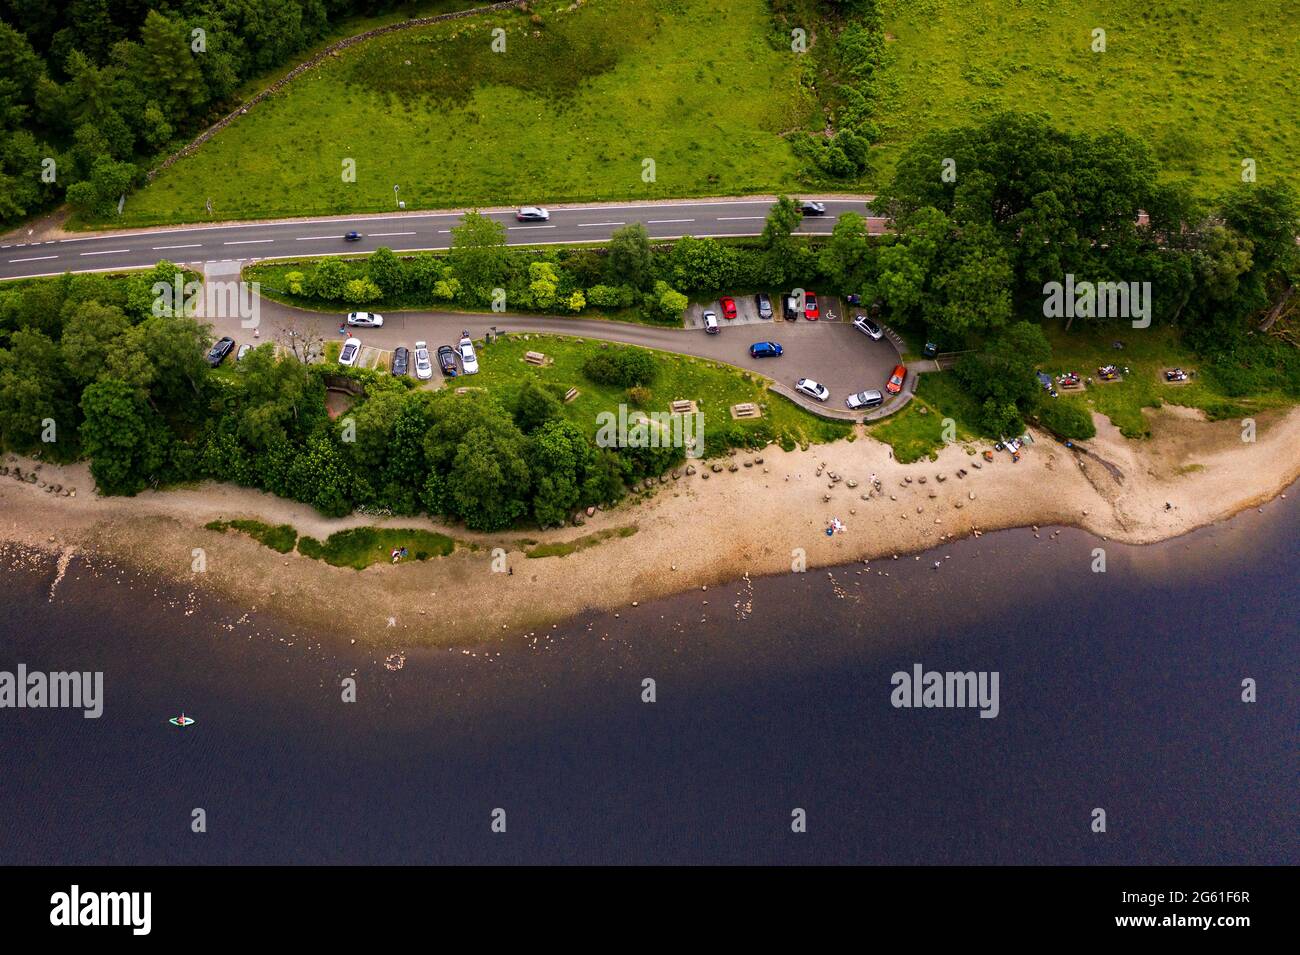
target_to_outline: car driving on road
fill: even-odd
[[[902,389],[906,374],[905,366],[901,365],[896,365],[886,386],[886,390],[891,394],[899,394]]]
[[[432,376],[432,367],[427,342],[418,340],[415,344],[415,371],[417,379],[424,380],[429,380]]]
[[[883,335],[883,331],[880,326],[865,315],[859,315],[854,319],[853,326],[873,340],[878,341],[882,339]]]
[[[390,368],[391,374],[395,376],[404,376],[408,374],[410,353],[408,349],[401,346],[394,348]]]
[[[384,318],[380,315],[375,313],[361,312],[352,312],[347,315],[346,324],[358,327],[382,327],[384,323]]]
[[[437,355],[440,369],[445,377],[454,377],[458,375],[458,369],[456,353],[454,349],[449,345],[441,345],[437,350]]]
[[[361,350],[361,343],[359,339],[355,338],[349,338],[344,343],[339,356],[338,363],[343,366],[348,367],[355,366],[359,357]]]
[[[350,231],[344,234],[344,240],[350,242],[359,241],[362,237],[358,231]]]
[[[462,337],[459,343],[459,352],[463,369],[466,375],[476,374],[479,369],[475,351],[472,340],[467,336]]]
[[[815,293],[811,291],[806,291],[804,298],[804,316],[808,321],[817,321],[820,315],[818,302]]]
[[[826,209],[824,203],[813,200],[805,200],[800,204],[801,211],[804,216],[821,216],[825,214]]]
[[[752,344],[749,350],[751,357],[755,358],[772,357],[780,357],[783,353],[783,348],[779,343],[768,341],[763,341]]]
[[[823,402],[827,400],[830,396],[829,389],[814,380],[806,378],[800,378],[795,385],[797,391],[818,401]]]
[[[516,213],[516,220],[522,222],[544,222],[549,220],[549,210],[539,207],[526,206],[520,208]]]
[[[846,400],[846,405],[850,410],[854,410],[879,406],[883,401],[883,395],[878,390],[866,390],[850,395]]]
[[[209,365],[214,368],[221,364],[234,347],[234,340],[227,336],[221,338],[215,342],[207,354],[206,359]]]

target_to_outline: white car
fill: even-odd
[[[479,369],[475,352],[472,341],[469,337],[463,337],[459,342],[458,348],[460,356],[464,374],[468,375],[477,373]]]
[[[346,321],[348,325],[360,327],[382,327],[384,323],[383,317],[379,314],[364,312],[354,312],[348,314]]]
[[[797,382],[795,387],[797,391],[820,402],[826,401],[830,396],[829,390],[824,386],[811,379],[801,378]]]
[[[710,310],[706,310],[703,314],[703,326],[707,334],[717,334],[719,331],[719,325],[716,313]]]
[[[516,220],[522,222],[544,222],[549,220],[549,210],[539,207],[526,206],[518,209],[516,213]]]
[[[251,350],[253,346],[249,343],[246,343],[240,347],[236,355],[236,361],[242,361]]]
[[[359,357],[361,350],[361,343],[359,339],[355,338],[348,338],[344,343],[339,356],[338,363],[343,366],[348,367],[355,366]]]
[[[858,315],[853,322],[853,326],[873,340],[878,341],[882,339],[883,335],[883,331],[880,326],[865,315]]]
[[[427,342],[418,340],[415,344],[415,369],[416,377],[421,380],[428,380],[432,378],[432,366]]]

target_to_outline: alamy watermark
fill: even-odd
[[[891,694],[891,704],[896,708],[956,708],[979,707],[981,719],[997,718],[1000,709],[999,700],[1000,671],[925,671],[921,663],[915,663],[911,672],[899,671],[892,674],[891,683],[894,688]]]
[[[1148,328],[1151,323],[1151,282],[1106,282],[1076,281],[1074,274],[1068,272],[1064,282],[1046,282],[1043,287],[1044,298],[1043,315],[1048,318],[1113,318],[1132,319],[1133,328]]]
[[[204,282],[194,281],[185,282],[182,275],[177,274],[173,282],[155,282],[151,289],[153,295],[152,314],[160,317],[179,316],[193,317],[200,314],[207,319],[225,319],[238,318],[243,329],[257,328],[260,324],[260,282],[228,281],[210,279]]]
[[[0,708],[63,708],[82,709],[84,718],[97,720],[103,713],[103,671],[50,672],[28,671],[26,664],[19,664],[16,672],[0,671]]]
[[[597,415],[596,445],[603,448],[655,448],[664,447],[683,448],[689,458],[702,457],[704,446],[704,413],[699,411],[682,413],[629,411],[626,404],[619,404],[617,413],[605,410]]]

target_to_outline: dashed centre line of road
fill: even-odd
[[[549,229],[558,228],[554,225],[529,225],[525,226],[521,226],[507,227],[512,231],[518,230]]]
[[[223,242],[223,245],[259,244],[275,242],[275,239],[255,239],[253,240],[235,240]]]
[[[576,227],[604,227],[621,226],[627,224],[624,222],[599,222],[597,223],[578,223]]]
[[[694,222],[694,219],[687,218],[685,219],[675,219],[653,220],[648,220],[646,224],[658,224],[681,223],[685,223]]]
[[[730,217],[717,217],[717,221],[752,221],[765,219],[765,216],[734,216]]]
[[[43,260],[54,259],[58,258],[57,254],[47,256],[38,256],[6,260],[10,263],[18,263]]]
[[[199,248],[203,246],[200,244],[185,244],[181,245],[172,245],[155,247],[151,247],[151,251],[166,250],[193,248]]]
[[[405,236],[416,235],[416,232],[392,232],[390,233],[370,233],[371,237],[384,237]]]
[[[120,254],[132,251],[128,249],[118,249],[116,250],[107,250],[87,252],[80,253],[80,256],[87,256],[113,254]]]
[[[314,236],[296,237],[294,241],[319,241],[329,239],[336,239],[340,237],[334,235],[329,236]]]

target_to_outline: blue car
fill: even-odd
[[[752,344],[749,349],[751,357],[755,358],[768,357],[780,357],[783,353],[782,347],[779,343],[767,341]]]

